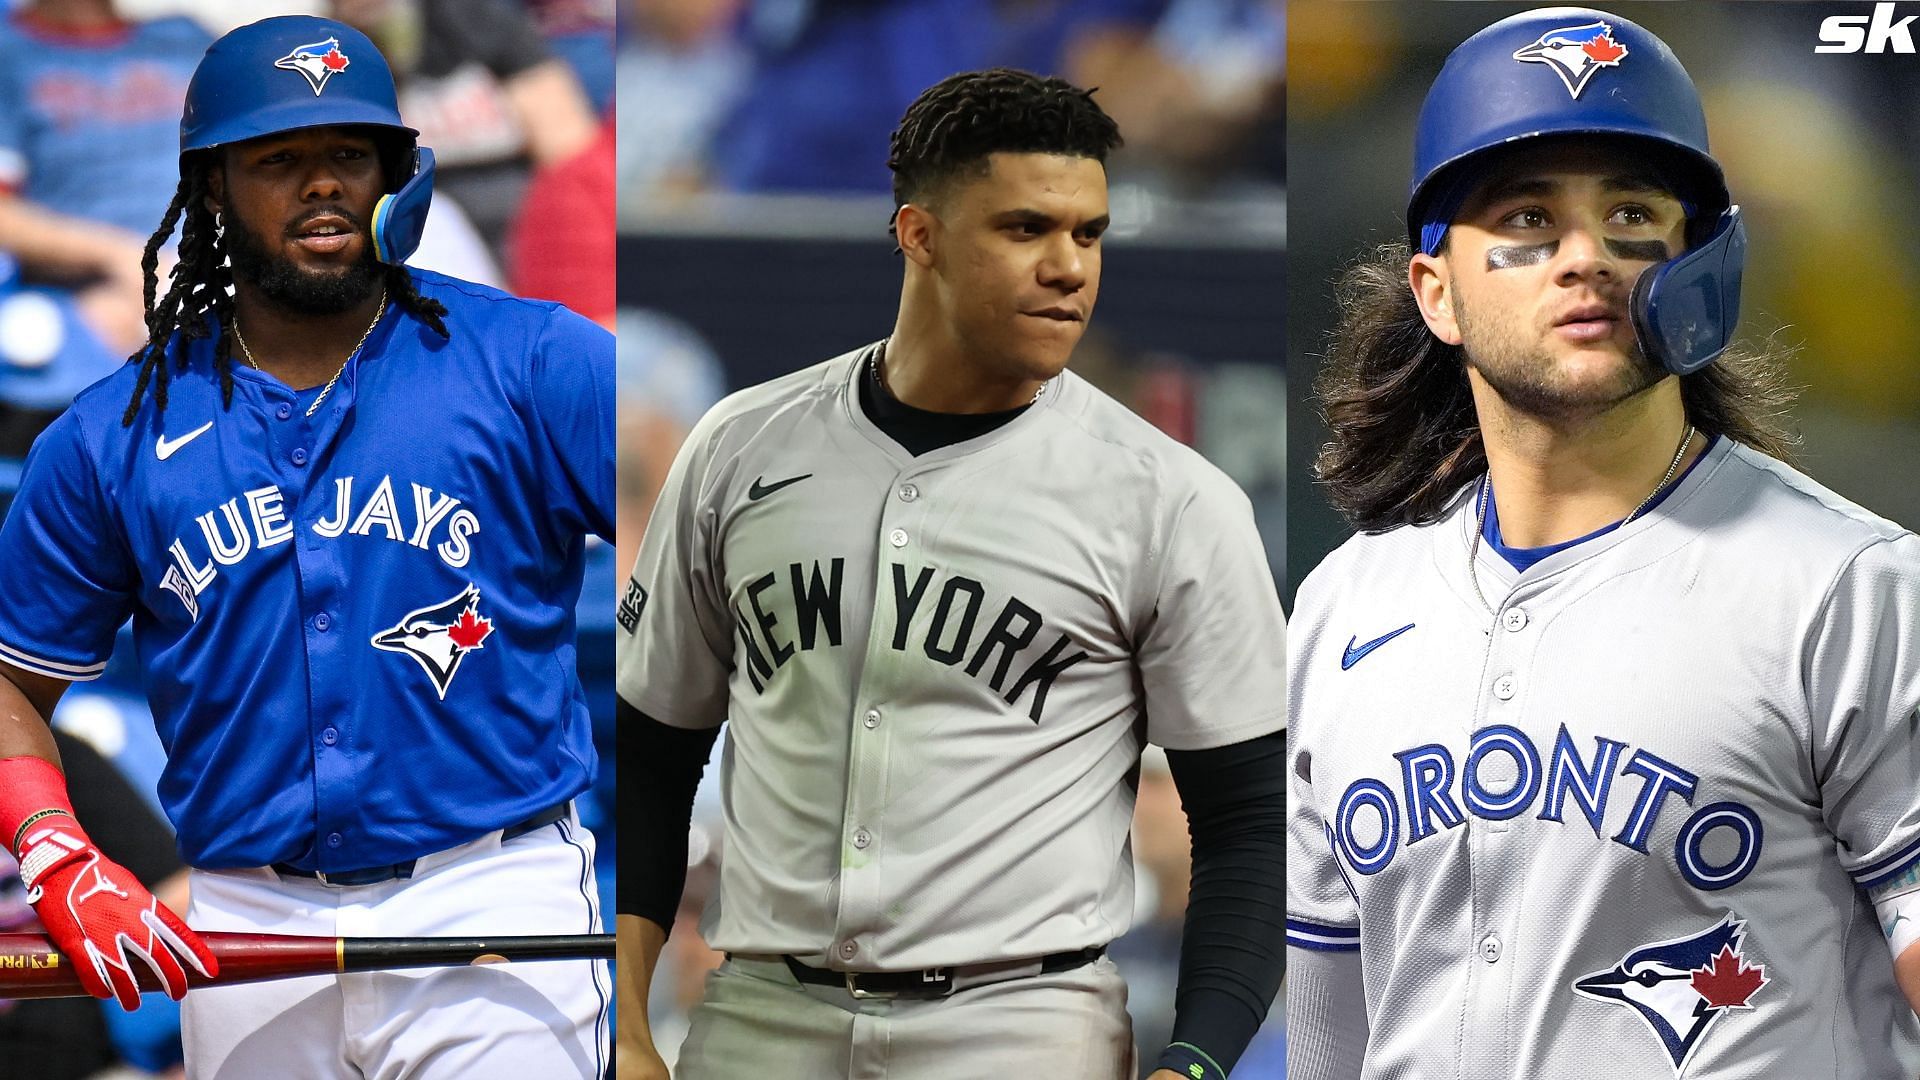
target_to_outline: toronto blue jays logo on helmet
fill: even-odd
[[[1743,948],[1746,923],[1729,912],[1717,924],[1692,936],[1653,943],[1633,949],[1614,967],[1582,977],[1573,983],[1573,990],[1590,997],[1631,1008],[1655,1033],[1670,1059],[1676,1076],[1682,1073],[1707,1032],[1730,1009],[1752,1010],[1751,998],[1772,981],[1765,974],[1766,964],[1747,964]]]
[[[481,648],[494,629],[492,620],[478,614],[480,591],[470,583],[460,593],[446,601],[411,611],[396,624],[374,636],[370,641],[377,648],[410,656],[428,673],[442,701],[466,654]]]
[[[1597,22],[1551,30],[1512,54],[1514,60],[1545,64],[1558,74],[1573,98],[1577,99],[1591,78],[1602,68],[1617,67],[1628,54],[1628,48],[1612,36],[1612,28],[1607,22]]]
[[[338,38],[330,37],[321,41],[299,46],[274,63],[276,68],[298,72],[307,79],[316,97],[320,94],[328,80],[349,67],[349,58],[340,50]]]

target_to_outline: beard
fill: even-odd
[[[362,255],[355,263],[336,271],[308,271],[288,258],[273,251],[235,215],[229,213],[224,220],[227,250],[235,277],[249,281],[271,301],[284,309],[308,315],[337,315],[365,301],[384,278],[384,267],[376,258],[370,243],[363,245]],[[365,236],[365,229],[357,217],[339,206],[325,208],[325,212],[339,215]]]
[[[1454,312],[1463,341],[1462,349],[1466,362],[1505,403],[1520,412],[1549,419],[1564,420],[1596,415],[1651,388],[1665,378],[1668,372],[1647,360],[1637,340],[1628,351],[1624,363],[1605,373],[1582,375],[1557,362],[1548,351],[1531,343],[1529,333],[1519,320],[1503,321],[1496,316],[1483,323],[1477,316],[1471,318],[1456,285],[1454,289]]]

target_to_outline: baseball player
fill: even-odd
[[[1895,1077],[1914,1038],[1920,993],[1920,793],[1914,720],[1920,694],[1920,539],[1818,486],[1785,463],[1771,359],[1732,347],[1746,235],[1709,145],[1699,94],[1671,51],[1640,25],[1600,11],[1557,7],[1506,17],[1458,46],[1432,86],[1420,115],[1407,217],[1408,240],[1351,271],[1320,391],[1333,436],[1317,464],[1335,502],[1361,530],[1310,574],[1298,594],[1291,685],[1289,1076],[1295,1077]]]
[[[623,1077],[664,1076],[644,1025],[646,987],[681,889],[691,795],[720,724],[730,731],[720,773],[725,833],[719,894],[702,931],[730,959],[710,980],[679,1057],[680,1079],[786,1076],[933,1080],[1009,1075],[1118,1080],[1134,1073],[1122,980],[1103,950],[1131,921],[1133,780],[1145,740],[1165,746],[1192,824],[1196,853],[1177,1023],[1156,1077],[1222,1078],[1263,1018],[1283,961],[1283,618],[1246,497],[1218,470],[1063,369],[1095,306],[1108,213],[1104,160],[1120,136],[1089,94],[1058,80],[1001,70],[954,75],[918,97],[892,138],[896,236],[905,264],[898,320],[888,339],[726,398],[687,438],[650,521],[622,608],[623,793],[633,792],[622,833]]]
[[[189,967],[213,975],[217,965],[193,929],[372,937],[595,931],[592,838],[578,828],[569,801],[589,785],[594,767],[587,707],[573,671],[574,616],[585,535],[612,533],[612,337],[568,311],[400,265],[417,242],[431,192],[432,158],[398,117],[389,68],[365,36],[332,20],[286,16],[239,28],[213,44],[195,72],[181,124],[180,187],[145,252],[151,341],[125,368],[85,391],[36,442],[0,542],[0,832],[18,857],[39,916],[92,993],[135,1007],[135,973],[149,968],[178,999]],[[543,1076],[600,1077],[607,1064],[606,970],[584,963],[295,980],[194,992],[182,1016],[188,1069],[194,1077],[475,1077],[538,1069]],[[101,671],[116,627],[129,617],[168,763],[158,787],[193,878],[184,922],[100,852],[74,816],[44,719],[66,686]],[[164,290],[154,279],[157,251],[179,225],[179,264]]]

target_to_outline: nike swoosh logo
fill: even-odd
[[[166,460],[187,444],[211,428],[214,422],[210,420],[201,426],[188,433],[173,440],[169,440],[164,434],[158,437],[156,444],[156,455],[159,460]]]
[[[756,478],[750,487],[748,495],[750,501],[756,501],[781,489],[811,477],[814,474],[805,474],[767,485],[762,484],[763,478]]]
[[[1414,628],[1412,623],[1355,647],[1357,636],[1351,637],[1342,657],[1341,666],[1342,670],[1349,669],[1373,651],[1398,636]]]

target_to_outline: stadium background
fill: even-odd
[[[1793,413],[1803,437],[1800,467],[1839,494],[1910,528],[1920,525],[1920,371],[1912,356],[1920,333],[1920,311],[1911,301],[1920,285],[1920,244],[1910,203],[1920,165],[1920,69],[1913,55],[1814,54],[1821,20],[1835,14],[1868,15],[1869,4],[1732,3],[1602,4],[1663,37],[1693,75],[1703,94],[1713,148],[1746,215],[1750,241],[1742,306],[1741,336],[1799,346],[1789,376],[1805,392]],[[1452,48],[1481,27],[1532,4],[1341,3],[1295,0],[1290,7],[1289,204],[1288,374],[1296,393],[1290,403],[1287,597],[1320,559],[1350,533],[1314,484],[1309,467],[1326,434],[1309,394],[1333,317],[1330,283],[1339,270],[1373,244],[1400,237],[1415,120],[1427,87]]]
[[[613,320],[612,0],[0,0],[0,513],[17,481],[25,441],[79,390],[117,366],[140,338],[137,248],[157,224],[176,186],[177,129],[187,76],[212,38],[240,23],[286,12],[328,14],[366,29],[397,69],[403,115],[438,153],[440,168],[429,235],[413,263],[569,305],[611,327]],[[184,911],[184,888],[153,790],[163,756],[124,635],[106,677],[68,692],[54,716],[55,729],[97,750],[118,770],[103,770],[127,801],[111,804],[122,830],[86,812],[100,785],[75,783],[75,800],[108,854],[137,868],[151,866],[155,891]],[[152,993],[135,1014],[88,1000],[0,1004],[0,1080],[179,1078],[178,1006]],[[581,674],[595,708],[596,740],[611,761],[614,565],[612,545],[594,543],[579,612]],[[51,210],[112,240],[96,266],[59,265],[22,248],[23,230]],[[579,811],[599,839],[602,910],[613,910],[613,772],[607,767]],[[0,931],[32,925],[15,866],[0,854]],[[57,54],[81,57],[81,67],[38,63]],[[113,849],[108,833],[126,831],[132,852]],[[80,744],[62,744],[71,772]],[[64,31],[55,25],[75,18],[88,25]]]
[[[885,336],[894,322],[901,272],[885,228],[891,211],[886,137],[918,91],[957,71],[1003,65],[1060,75],[1098,90],[1129,144],[1110,165],[1112,216],[1097,312],[1073,368],[1221,466],[1253,497],[1277,577],[1282,566],[1285,384],[1281,362],[1286,228],[1282,118],[1285,54],[1281,4],[1251,0],[628,0],[618,58],[622,443],[621,566],[627,566],[662,477],[688,427],[723,393],[798,369]],[[1186,825],[1162,759],[1149,752],[1133,840],[1142,884],[1135,929],[1112,950],[1128,981],[1138,1043],[1149,1062],[1168,1034],[1187,871]],[[713,885],[718,821],[711,767],[697,803],[687,896],[653,988],[653,1029],[670,1063],[706,971],[719,961],[697,937],[697,916]],[[1278,1008],[1235,1077],[1280,1077],[1283,1037]]]

